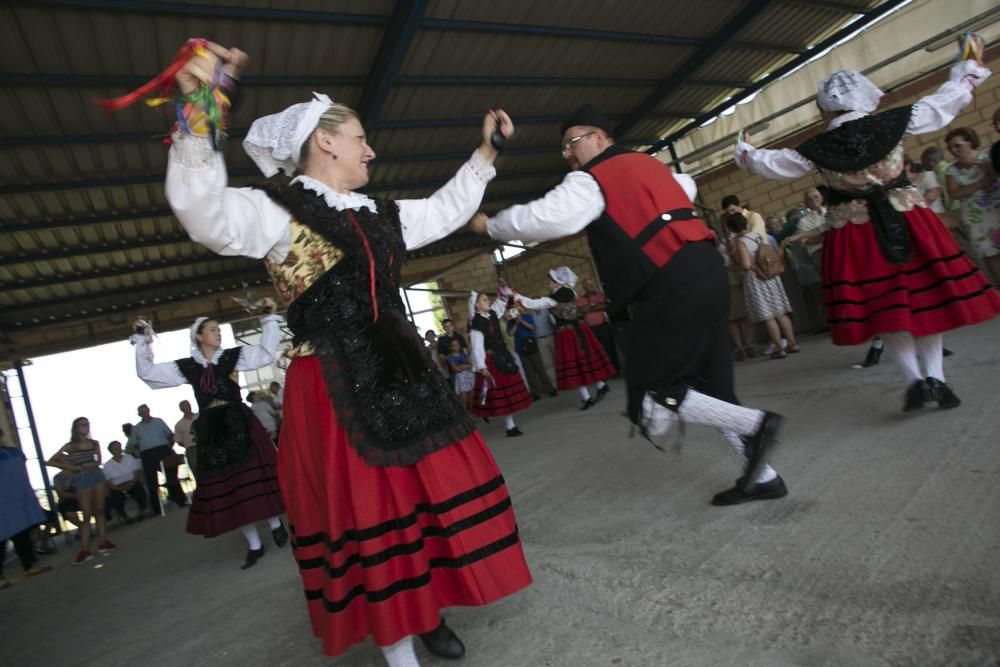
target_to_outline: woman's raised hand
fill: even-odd
[[[223,71],[232,78],[237,78],[248,60],[247,54],[236,48],[226,48],[212,42],[207,42],[201,53],[196,55],[179,71],[175,77],[180,93],[184,95],[189,95],[197,90],[200,84],[205,83],[211,85],[215,79],[215,69],[220,60],[223,64]]]
[[[501,109],[491,109],[484,116],[482,127],[482,143],[480,147],[483,157],[487,158],[490,162],[494,161],[499,152],[495,149],[491,142],[491,135],[497,129],[508,140],[512,138],[515,131],[513,122],[507,113]]]

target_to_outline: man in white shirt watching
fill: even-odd
[[[183,400],[178,404],[183,416],[175,425],[174,432],[175,443],[184,448],[188,467],[192,476],[197,478],[197,444],[194,438],[192,427],[194,421],[198,415],[192,411],[191,403],[187,400]]]
[[[113,441],[107,445],[111,458],[101,466],[105,477],[105,485],[108,491],[106,502],[106,515],[110,520],[113,510],[127,525],[134,522],[129,518],[125,510],[126,495],[131,496],[136,502],[139,509],[137,520],[141,521],[145,512],[147,501],[146,493],[141,483],[142,468],[140,464],[133,456],[123,456],[122,447],[120,441]]]

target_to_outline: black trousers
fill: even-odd
[[[123,518],[127,518],[127,514],[125,511],[125,504],[127,496],[131,496],[136,502],[139,508],[140,514],[145,511],[147,503],[146,491],[141,484],[135,483],[128,492],[124,492],[116,490],[109,490],[106,498],[105,509],[106,519],[112,519],[112,512],[116,513]]]
[[[31,537],[31,532],[35,526],[31,526],[9,538],[21,563],[23,569],[26,571],[32,567],[36,561],[34,549]],[[0,576],[3,576],[3,565],[5,558],[7,538],[0,541]]]
[[[593,332],[605,351],[616,372],[620,374],[621,368],[617,352],[617,348],[613,329],[610,323],[606,322],[596,326],[590,326],[592,332]]]
[[[157,473],[163,459],[173,454],[173,450],[169,444],[140,451],[143,466],[147,490],[149,494],[152,512],[158,515],[161,511],[159,496]],[[170,499],[179,506],[187,506],[186,496],[180,486],[177,474],[177,467],[165,466],[166,486]]]

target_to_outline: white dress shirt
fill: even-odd
[[[601,216],[605,209],[606,202],[597,181],[590,173],[582,171],[571,171],[564,177],[563,181],[541,198],[528,203],[510,207],[497,213],[488,221],[487,230],[490,237],[502,240],[541,241],[573,235],[583,229]],[[697,188],[693,179],[689,175],[673,173],[673,176],[692,202],[697,194]]]
[[[208,139],[175,133],[168,159],[166,185],[166,197],[173,211],[192,239],[219,254],[264,258],[281,263],[289,253],[291,240],[290,213],[276,203],[261,189],[227,187],[228,176],[222,154],[212,150]],[[470,158],[444,186],[426,199],[398,200],[403,239],[408,250],[418,248],[444,237],[466,224],[479,207],[487,184],[497,172],[476,150]],[[367,208],[373,212],[377,209],[374,200],[357,192],[338,193],[312,178],[300,176],[293,180],[324,196],[329,205],[339,210]]]

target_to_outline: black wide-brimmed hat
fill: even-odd
[[[590,103],[581,106],[561,125],[561,134],[565,134],[566,130],[571,127],[578,126],[588,126],[598,128],[612,135],[612,125],[610,121],[599,113]]]

